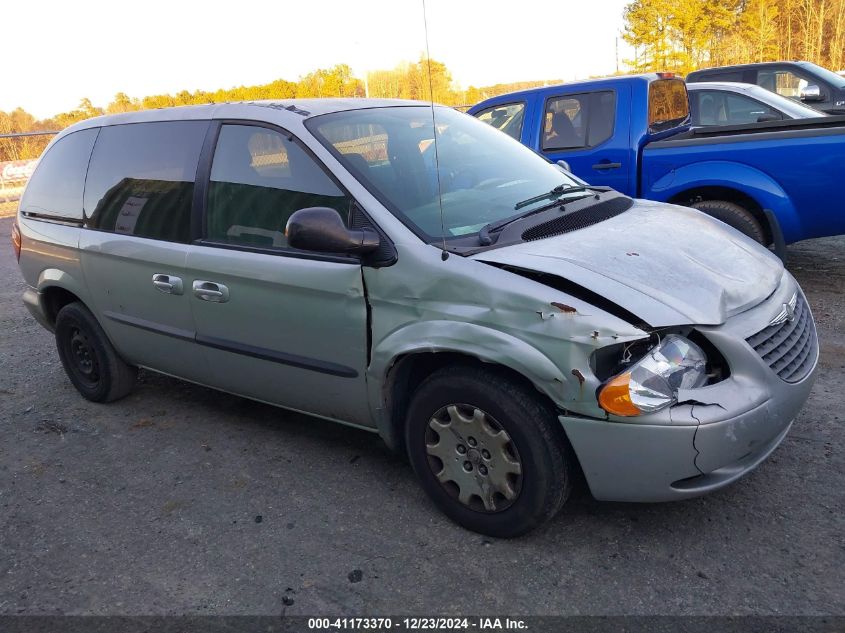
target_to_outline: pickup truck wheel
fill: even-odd
[[[484,368],[455,367],[440,370],[428,377],[416,391],[409,406],[406,430],[406,442],[410,461],[423,488],[438,507],[455,522],[471,530],[496,537],[508,538],[523,534],[552,518],[563,505],[571,490],[575,458],[552,407],[529,389],[508,380],[497,373]]]
[[[732,202],[717,200],[705,200],[694,203],[690,206],[716,218],[747,235],[759,243],[766,245],[765,233],[759,222],[751,213],[741,206]]]
[[[137,368],[130,366],[120,358],[92,313],[81,302],[73,302],[63,307],[56,316],[55,333],[58,353],[66,373],[74,386],[86,399],[96,402],[110,402],[126,396],[133,388],[137,374]]]

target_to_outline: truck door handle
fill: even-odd
[[[181,295],[183,294],[183,283],[181,278],[165,274],[154,274],[152,277],[152,283],[159,291],[166,294]]]
[[[210,281],[200,280],[195,280],[192,285],[194,294],[199,299],[210,302],[223,303],[229,301],[229,290],[225,285]]]
[[[591,166],[595,170],[609,170],[621,168],[622,164],[618,162],[600,162]]]

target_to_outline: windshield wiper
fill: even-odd
[[[561,184],[555,187],[548,192],[516,203],[514,207],[515,210],[519,210],[536,202],[557,197],[565,193],[585,190],[589,188],[585,186]]]
[[[493,243],[490,233],[499,231],[508,225],[517,221],[545,211],[572,201],[571,199],[563,200],[559,199],[550,203],[529,211],[511,216],[498,221],[489,223],[480,229],[479,234],[479,240],[482,245],[487,246]],[[515,205],[515,209],[519,209],[535,202],[559,196],[565,193],[588,191],[591,188],[587,186],[573,185],[560,185],[545,194],[528,199],[520,202]]]

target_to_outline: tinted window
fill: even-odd
[[[700,75],[698,74],[691,75],[688,79],[688,81],[724,82],[743,82],[743,71],[732,71],[734,72],[714,73],[704,73]]]
[[[685,122],[689,115],[689,104],[686,86],[683,80],[677,79],[664,79],[653,81],[649,87],[649,127],[651,132],[657,132],[675,127]]]
[[[604,91],[599,92],[565,96],[549,99],[546,104],[542,148],[546,150],[562,150],[597,146],[612,136],[615,119],[615,91]]]
[[[42,158],[28,184],[20,205],[21,211],[70,219],[82,220],[83,214],[83,193],[86,171],[98,130],[94,128],[72,133],[56,141]]]
[[[179,121],[130,124],[102,128],[94,148],[85,189],[84,204],[88,227],[146,238],[186,243],[190,240],[190,215],[197,165],[208,122],[198,121]]]
[[[757,83],[762,87],[781,96],[798,99],[801,95],[802,90],[809,84],[808,78],[789,70],[759,70]]]
[[[697,103],[697,120],[695,124],[703,126],[732,125],[758,122],[761,117],[775,117],[768,120],[776,120],[782,118],[781,114],[776,110],[754,99],[733,93],[713,91],[697,91],[692,93]]]
[[[295,142],[275,131],[261,127],[237,125],[224,125],[221,130],[213,162],[209,190],[207,220],[207,236],[210,240],[235,244],[269,248],[281,248],[287,245],[284,233],[287,222],[292,213],[303,208],[320,206],[334,208],[347,222],[351,202],[314,160]]]
[[[492,126],[497,129],[504,132],[516,140],[520,140],[523,125],[525,105],[524,103],[514,103],[495,106],[481,111],[475,115],[479,120]]]

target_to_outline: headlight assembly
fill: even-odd
[[[706,366],[707,358],[703,350],[690,340],[680,335],[670,334],[631,367],[610,379],[599,391],[599,405],[609,413],[626,417],[655,412],[676,403],[678,389],[691,389],[703,386],[707,380]]]

